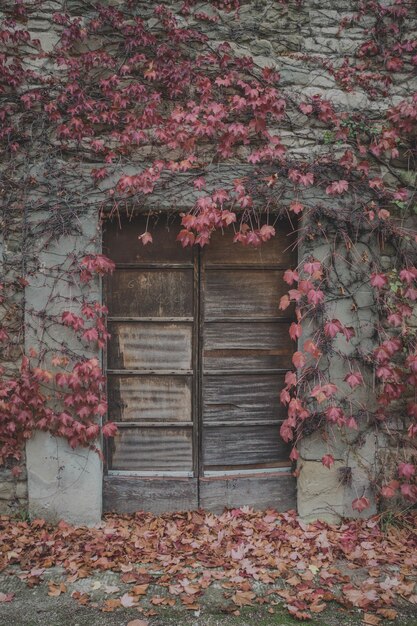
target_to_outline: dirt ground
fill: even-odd
[[[145,601],[144,607],[118,608],[111,612],[103,612],[100,608],[104,596],[103,589],[115,583],[123,590],[120,580],[113,572],[97,572],[92,576],[75,582],[67,587],[67,591],[56,597],[48,595],[50,581],[58,582],[64,580],[63,569],[55,567],[49,571],[40,585],[30,588],[16,577],[14,569],[0,575],[0,593],[15,593],[13,601],[0,604],[0,626],[127,626],[130,621],[141,620],[150,626],[288,626],[302,623],[291,617],[282,606],[262,605],[258,607],[245,607],[240,610],[240,615],[229,614],[230,607],[221,588],[214,586],[206,591],[199,611],[186,610],[183,606],[178,606],[160,609],[156,616],[146,616],[138,609],[149,608]],[[317,619],[306,622],[312,626],[364,626],[363,614],[357,610],[348,611],[332,603]],[[383,620],[382,624],[397,626],[417,626],[417,606],[405,603],[399,608],[398,617],[394,620]],[[88,606],[82,606],[70,596],[75,591],[90,594],[92,601]]]

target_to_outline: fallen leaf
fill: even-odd
[[[255,599],[256,595],[254,592],[248,591],[237,591],[232,597],[232,602],[238,606],[241,606],[252,605],[252,601]]]
[[[149,621],[147,621],[140,619],[134,619],[136,620],[132,620],[127,623],[127,626],[149,626]]]
[[[13,599],[15,595],[14,593],[7,593],[0,592],[0,602],[11,602]]]
[[[48,592],[48,596],[57,597],[58,597],[62,594],[60,593],[64,593],[68,590],[67,589],[64,583],[56,584],[52,582],[50,582],[48,588],[49,588]]]
[[[378,626],[382,620],[381,619],[381,618],[374,614],[366,613],[365,613],[363,618],[364,624],[366,624],[370,626]]]
[[[120,607],[121,603],[120,599],[110,599],[106,600],[101,610],[105,612],[111,612]]]
[[[377,610],[378,615],[382,615],[385,619],[392,620],[396,619],[396,618],[398,614],[396,610],[388,608],[382,608]]]
[[[142,595],[146,595],[147,591],[149,587],[149,584],[144,584],[140,585],[136,585],[131,589],[132,593],[139,596]]]
[[[129,593],[125,593],[120,599],[121,604],[124,608],[128,608],[132,607],[137,606],[138,602],[137,603],[137,598],[128,594]]]

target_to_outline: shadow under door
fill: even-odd
[[[292,343],[287,332],[292,319],[278,308],[280,297],[287,290],[282,276],[285,269],[296,264],[289,223],[277,222],[277,236],[257,249],[232,243],[233,232],[216,232],[207,248],[182,248],[176,240],[180,227],[178,218],[161,215],[148,221],[143,217],[105,222],[103,252],[116,262],[116,270],[105,282],[105,302],[109,310],[108,327],[111,334],[107,354],[109,419],[117,423],[119,432],[107,445],[104,484],[104,510],[124,513],[145,510],[157,512],[205,508],[215,511],[243,506],[286,510],[295,506],[295,489],[288,458],[289,449],[279,437],[279,428],[286,411],[278,400],[285,373],[291,366]],[[152,231],[153,243],[144,247],[137,237],[147,229]]]

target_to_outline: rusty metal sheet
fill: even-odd
[[[205,375],[203,383],[203,426],[212,422],[222,422],[226,424],[250,424],[256,421],[276,421],[277,424],[285,418],[286,412],[285,407],[279,402],[279,389],[283,387],[284,381],[284,374],[259,375],[255,372],[247,374],[229,376],[215,375]],[[223,427],[219,426],[219,438],[223,436]]]
[[[192,428],[127,428],[119,428],[119,433],[114,437],[111,453],[111,470],[146,471],[192,471],[193,462],[192,445]]]
[[[179,376],[123,376],[109,375],[108,382],[109,416],[111,420],[125,422],[149,422],[157,423],[183,421],[192,422],[192,378]]]
[[[205,271],[204,298],[204,309],[205,321],[211,318],[238,317],[240,318],[281,317],[287,318],[288,312],[279,310],[279,298],[286,290],[286,286],[283,280],[283,272],[278,270],[209,270]]]
[[[294,344],[288,335],[289,323],[276,323],[272,322],[266,323],[231,323],[216,323],[206,324],[204,331],[203,356],[204,360],[203,365],[204,371],[224,369],[231,370],[240,370],[245,369],[255,372],[259,369],[291,368],[291,355]]]
[[[193,269],[156,269],[148,270],[126,269],[119,269],[106,279],[106,302],[110,316],[179,317],[193,317]]]
[[[112,336],[108,348],[108,369],[150,369],[154,370],[163,369],[187,370],[192,369],[192,339],[193,329],[192,324],[175,324],[144,322],[120,322],[109,324],[109,331]]]

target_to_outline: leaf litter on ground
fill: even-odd
[[[62,521],[55,527],[38,518],[29,523],[0,515],[0,571],[10,571],[31,587],[41,583],[48,569],[58,566],[64,568],[66,581],[48,581],[48,596],[57,597],[67,592],[67,586],[98,571],[117,573],[122,586],[93,583],[89,591],[102,590],[106,596],[100,604],[92,600],[91,593],[75,590],[70,596],[81,605],[98,607],[105,612],[134,607],[146,617],[155,616],[160,608],[179,604],[189,611],[199,611],[205,590],[212,586],[220,587],[225,598],[226,611],[237,614],[242,607],[263,604],[283,604],[292,616],[301,620],[308,620],[325,610],[328,602],[335,601],[347,609],[357,608],[363,611],[363,623],[372,626],[396,618],[398,601],[417,604],[416,574],[417,554],[416,513],[409,513],[396,524],[382,529],[379,517],[363,520],[349,520],[337,526],[319,522],[307,524],[299,520],[295,512],[257,511],[245,507],[227,511],[220,515],[202,511],[156,515],[142,512],[132,515],[107,515],[97,528],[74,527]],[[0,593],[0,602],[13,602],[14,594]],[[139,619],[131,624],[147,622]]]

